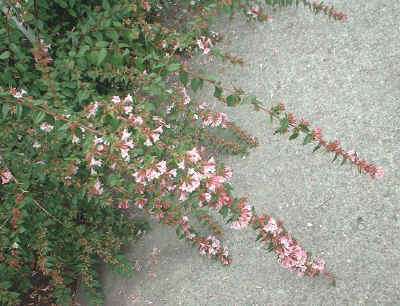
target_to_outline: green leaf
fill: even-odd
[[[97,66],[100,66],[106,57],[107,55],[107,50],[104,48],[100,50],[97,54]]]
[[[181,71],[179,76],[180,78],[181,83],[185,86],[187,86],[188,82],[189,82],[188,73],[185,71]]]
[[[223,91],[221,87],[217,86],[215,86],[214,95],[214,97],[218,98],[218,99],[222,97],[222,95]]]
[[[9,51],[6,51],[0,54],[0,60],[4,60],[9,58],[11,54]]]
[[[289,140],[293,140],[297,138],[299,136],[299,132],[298,131],[294,131],[293,133],[289,138]]]
[[[179,70],[181,66],[179,63],[173,63],[169,65],[168,65],[166,69],[167,69],[168,72],[174,72]]]
[[[36,114],[34,118],[34,123],[37,124],[41,123],[44,119],[46,115],[44,112],[40,112],[36,113]]]
[[[240,104],[241,100],[240,96],[236,95],[230,95],[226,98],[227,104],[227,105],[231,107],[236,106],[239,104]]]
[[[6,118],[9,112],[10,108],[8,104],[3,104],[2,109],[2,114],[4,119]]]
[[[304,139],[303,141],[303,145],[305,145],[311,142],[313,138],[312,135],[313,134],[307,134]]]
[[[191,86],[192,90],[196,92],[198,89],[202,88],[203,84],[203,80],[201,79],[196,78],[191,80]]]
[[[319,143],[317,146],[315,146],[312,152],[314,153],[315,152],[322,147],[321,146]]]

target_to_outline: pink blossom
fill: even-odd
[[[356,162],[357,158],[357,155],[355,151],[351,150],[350,150],[346,152],[345,151],[345,156],[352,162]]]
[[[119,96],[113,96],[112,98],[112,102],[117,105],[122,102],[121,101],[121,100]]]
[[[212,113],[211,112],[203,116],[203,126],[208,126],[213,128],[221,126],[222,128],[226,128],[227,127],[227,123],[229,123],[228,116],[224,113],[220,112],[214,113]]]
[[[275,219],[271,217],[270,217],[267,224],[265,226],[264,224],[263,230],[267,233],[269,233],[273,235],[274,236],[276,236],[281,233],[282,230],[278,225]]]
[[[181,170],[185,169],[185,161],[183,160],[179,162],[178,161],[178,165],[177,163],[179,169],[183,169]]]
[[[227,166],[225,166],[223,172],[223,176],[227,181],[231,179],[233,175],[233,173],[232,168],[231,168]]]
[[[252,6],[248,12],[248,16],[249,15],[253,17],[257,17],[259,16],[261,11],[259,6],[257,5],[253,5],[255,6]]]
[[[175,169],[171,169],[168,173],[171,177],[175,178],[177,175],[177,170]]]
[[[322,272],[325,270],[325,262],[324,260],[320,258],[316,258],[312,263],[311,267],[312,269],[321,273]]]
[[[1,172],[0,173],[1,183],[4,185],[9,183],[13,178],[13,176],[9,169],[6,169]]]
[[[139,199],[135,201],[135,205],[139,208],[143,209],[146,204],[147,204],[148,200],[146,199]]]
[[[240,215],[238,220],[232,223],[231,228],[239,230],[242,229],[246,228],[249,224],[251,220],[253,215],[251,206],[245,202],[244,202],[239,206],[240,210]]]
[[[218,201],[217,201],[215,209],[219,210],[220,209],[224,206],[230,207],[233,201],[233,200],[225,190],[223,190],[218,193]]]
[[[72,136],[72,143],[74,144],[78,144],[80,142],[80,138],[78,137],[74,134]]]
[[[317,127],[317,128],[314,129],[312,133],[313,139],[319,141],[323,140],[322,139],[322,131],[321,129]]]
[[[129,151],[135,147],[133,146],[135,146],[133,142],[130,138],[131,134],[127,129],[124,129],[122,134],[121,137],[121,141],[119,144],[121,155],[123,159],[127,162],[131,161],[130,160]]]
[[[131,124],[135,127],[139,126],[143,124],[143,121],[142,117],[138,116],[133,116],[135,115],[131,114],[128,119]]]
[[[86,116],[88,118],[95,117],[98,109],[99,107],[99,102],[95,101],[95,102],[86,106],[85,111],[87,113]]]
[[[133,99],[131,95],[129,93],[124,99],[124,103],[126,104],[131,103],[133,103]]]
[[[203,162],[203,166],[202,171],[205,176],[211,176],[209,175],[215,174],[216,170],[216,163],[214,157],[212,157],[207,161]]]
[[[18,99],[22,99],[25,94],[26,96],[27,92],[24,90],[23,89],[19,90],[15,89],[17,88],[12,88],[10,89],[10,93],[14,98]]]
[[[184,105],[186,105],[190,103],[191,99],[187,92],[186,88],[184,87],[183,86],[182,91],[184,98]]]
[[[308,258],[307,254],[303,248],[298,245],[296,241],[292,239],[290,235],[284,235],[279,237],[278,241],[280,245],[276,250],[277,255],[278,253],[279,261],[282,266],[292,271],[296,272],[300,275],[303,275],[307,268],[306,263]]]
[[[201,157],[196,147],[195,147],[191,150],[186,152],[186,155],[189,160],[193,163],[196,163],[201,160]]]
[[[92,194],[95,195],[99,196],[102,195],[104,190],[102,184],[99,179],[97,179],[95,184],[94,185],[92,189]]]
[[[217,189],[222,186],[222,184],[226,182],[225,178],[221,176],[215,175],[208,178],[207,177],[206,186],[207,187],[209,191],[215,192],[216,190]]]
[[[41,124],[40,129],[45,132],[48,133],[50,133],[54,128],[54,126],[46,122],[45,122]]]
[[[201,207],[204,206],[205,201],[206,203],[210,202],[210,201],[212,197],[213,196],[209,193],[206,192],[201,194],[200,193],[199,198],[200,202],[199,203]]]
[[[162,161],[158,163],[157,163],[156,167],[159,173],[159,175],[164,175],[162,174],[166,173],[167,170],[166,161]]]
[[[118,204],[118,208],[121,209],[128,209],[129,207],[129,200],[123,200]]]
[[[133,110],[133,106],[129,105],[125,105],[127,106],[124,106],[124,113],[127,115],[131,114]]]
[[[374,178],[379,179],[383,178],[384,176],[384,169],[381,167],[375,167],[375,171],[373,175]]]
[[[90,168],[101,167],[103,163],[102,160],[98,160],[94,157],[92,157],[90,161],[89,166]]]
[[[203,51],[203,54],[207,55],[210,51],[210,47],[212,46],[212,42],[211,39],[203,36],[201,36],[200,39],[197,40],[197,44],[199,48],[199,49]]]
[[[146,184],[147,174],[146,176],[146,171],[145,169],[141,169],[139,170],[133,174],[133,176],[135,179],[135,180],[137,183]]]
[[[221,249],[221,242],[214,236],[210,236],[212,235],[208,236],[206,240],[199,243],[199,251],[201,255],[205,255],[209,257],[217,255],[217,254]]]

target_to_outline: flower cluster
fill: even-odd
[[[231,263],[231,259],[229,255],[229,252],[227,248],[223,247],[219,239],[214,236],[211,235],[206,238],[200,238],[198,242],[198,246],[200,254],[206,256],[210,258],[213,256],[217,257],[224,265],[228,265]]]
[[[4,185],[10,183],[13,178],[13,176],[10,170],[8,169],[4,169],[6,170],[0,171],[0,175],[1,183],[2,184]]]
[[[239,211],[240,211],[238,220],[234,221],[231,226],[231,228],[239,230],[246,228],[250,223],[252,219],[253,215],[252,211],[252,207],[248,204],[247,199],[242,199],[238,205],[238,207]]]
[[[203,36],[202,36],[197,40],[197,44],[199,48],[203,53],[203,54],[207,55],[212,50],[210,49],[212,46],[212,42],[210,38]]]
[[[262,215],[256,219],[255,223],[259,231],[260,238],[262,242],[270,245],[270,248],[274,250],[278,257],[279,263],[285,268],[300,275],[316,276],[322,273],[327,273],[325,270],[325,263],[323,259],[317,258],[312,262],[309,255],[287,231],[283,228],[282,224],[270,216]]]
[[[318,142],[318,145],[325,148],[329,152],[333,152],[337,156],[341,156],[345,162],[346,159],[358,167],[360,171],[362,171],[368,174],[373,178],[380,179],[384,177],[384,172],[383,168],[370,163],[363,159],[359,158],[356,152],[352,150],[346,151],[342,148],[339,140],[329,142],[324,139],[322,134],[322,130],[317,127],[312,132],[312,136],[314,140]]]
[[[347,151],[342,148],[339,140],[332,141],[328,141],[324,139],[321,128],[317,127],[311,130],[310,123],[306,119],[297,120],[296,116],[292,113],[285,113],[285,107],[283,103],[278,104],[280,105],[275,106],[268,110],[262,109],[270,114],[271,118],[277,118],[281,121],[281,126],[277,131],[281,133],[287,133],[291,128],[292,134],[289,139],[293,139],[298,137],[300,132],[302,132],[306,135],[304,139],[304,144],[314,141],[318,144],[315,149],[323,148],[328,152],[335,153],[335,161],[338,157],[342,157],[342,164],[348,161],[354,165],[362,172],[369,174],[372,178],[379,179],[384,177],[384,170],[383,168],[358,157],[357,153],[352,150]]]
[[[209,127],[213,128],[218,127],[226,128],[228,123],[229,123],[228,117],[225,113],[221,112],[213,112],[209,111],[211,112],[203,112],[201,115],[203,127]]]

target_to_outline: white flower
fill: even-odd
[[[48,133],[50,133],[54,128],[54,126],[49,124],[50,123],[45,122],[41,124],[40,129],[45,132]]]

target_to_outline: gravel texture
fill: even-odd
[[[312,146],[302,146],[300,141],[289,142],[286,137],[272,135],[272,130],[262,113],[257,113],[247,106],[226,110],[232,119],[259,139],[260,145],[246,157],[228,157],[224,160],[234,168],[233,184],[237,195],[247,195],[258,211],[266,211],[285,221],[286,226],[308,251],[322,256],[338,280],[335,288],[322,278],[313,279],[301,278],[280,267],[272,254],[267,253],[254,241],[255,235],[251,230],[240,232],[226,229],[225,243],[233,252],[234,262],[229,268],[202,257],[187,243],[177,240],[173,230],[158,225],[127,253],[139,270],[133,279],[124,279],[106,271],[103,276],[105,285],[107,306],[151,305],[400,305],[400,206],[399,144],[400,84],[400,2],[385,0],[342,0],[333,3],[350,16],[347,23],[329,21],[325,16],[315,16],[303,8],[278,10],[272,14],[273,20],[268,23],[247,23],[245,18],[223,19],[215,28],[226,36],[221,48],[245,59],[244,67],[209,61],[207,56],[200,56],[194,64],[223,79],[226,84],[235,84],[262,99],[267,106],[282,100],[291,111],[310,120],[314,126],[321,127],[328,139],[339,138],[345,148],[354,149],[363,157],[384,167],[386,175],[382,181],[376,181],[358,173],[352,168],[329,162],[333,156],[312,152]],[[204,100],[215,103],[206,89],[201,95]]]

